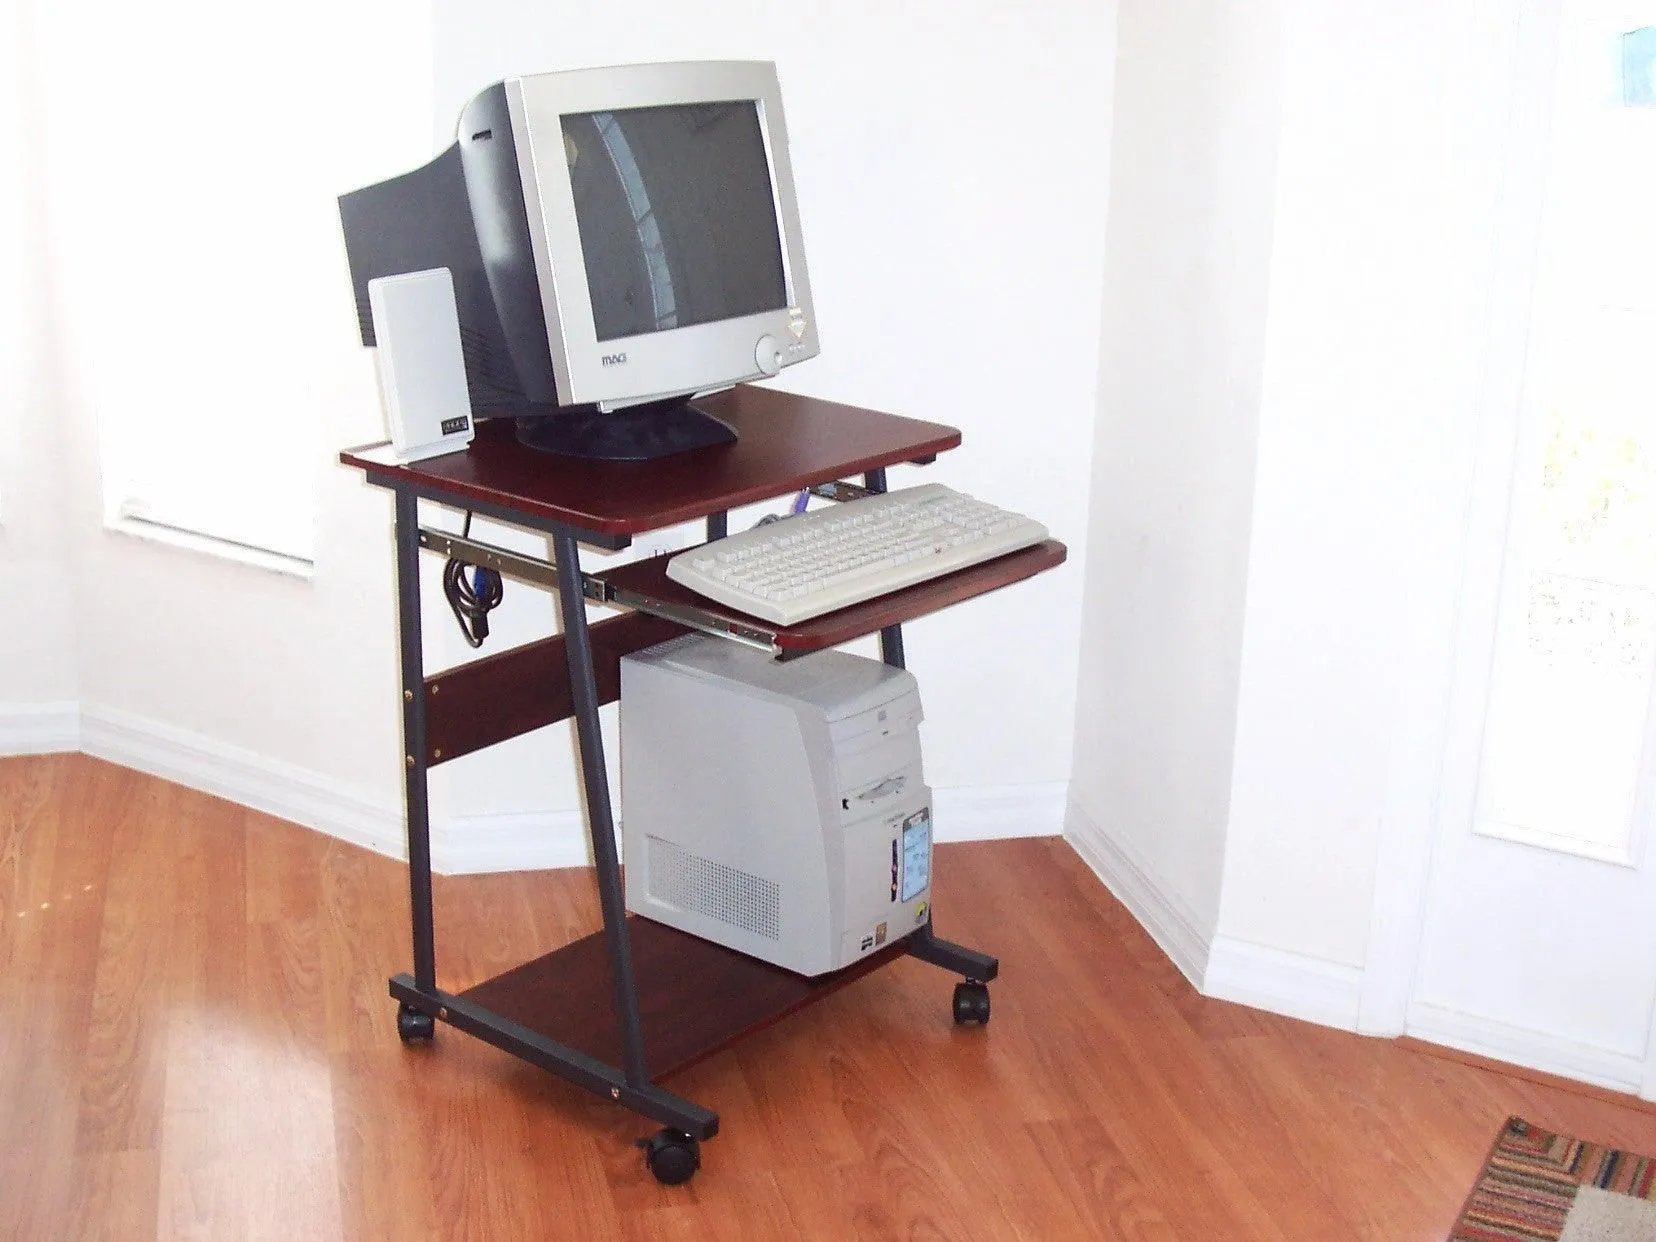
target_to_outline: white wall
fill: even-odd
[[[257,284],[261,265],[299,262],[340,192],[419,164],[448,140],[461,101],[502,74],[584,64],[702,56],[775,58],[781,64],[825,354],[785,379],[804,391],[960,425],[967,443],[930,475],[1044,518],[1057,536],[1082,549],[1096,362],[1111,14],[1075,0],[1028,14],[993,5],[838,5],[787,13],[737,0],[689,9],[652,0],[600,11],[576,3],[410,6],[315,1],[265,19],[308,139],[269,152],[270,175],[337,181],[289,231],[250,240],[245,253],[173,254],[182,276],[222,278],[225,296],[200,313],[233,315],[237,298],[273,296]],[[393,850],[401,834],[388,498],[333,461],[337,449],[380,434],[369,356],[356,345],[344,262],[282,298],[293,332],[267,342],[248,370],[300,378],[318,447],[315,574],[298,578],[112,532],[101,524],[99,420],[124,414],[99,290],[130,288],[150,267],[119,193],[164,194],[170,160],[211,160],[177,97],[195,70],[259,54],[240,13],[182,0],[132,10],[91,0],[37,1],[41,93],[31,117],[45,152],[47,303],[61,307],[60,368],[52,392],[63,442],[55,464],[40,420],[0,461],[2,612],[9,633],[26,613],[10,583],[34,581],[60,539],[81,590],[42,596],[78,641],[16,663],[41,682],[0,697],[77,701],[86,748]],[[969,814],[971,831],[1058,830],[1069,756],[1081,573],[1078,564],[912,628],[910,659],[926,690],[928,777]],[[578,799],[569,742],[539,735],[439,771],[439,812],[518,848],[517,829],[563,831],[561,853],[578,840]],[[117,326],[191,376],[189,326],[134,318]],[[544,594],[514,587],[498,628],[504,641],[549,632],[552,608]],[[428,651],[436,665],[465,655],[439,602],[428,608]],[[102,93],[130,42],[142,49],[144,73],[124,72],[116,99]],[[219,88],[198,103],[234,113],[237,91]],[[249,460],[201,467],[259,470]]]
[[[1120,9],[1099,393],[1074,769],[1069,820],[1069,837],[1193,975],[1217,924],[1230,790],[1264,342],[1278,122],[1278,36],[1273,5],[1127,2]]]
[[[58,749],[75,745],[77,689],[73,570],[62,508],[62,454],[57,404],[52,389],[50,309],[39,261],[41,220],[36,174],[41,153],[27,11],[9,4],[0,13],[0,181],[8,190],[0,199],[0,750]]]
[[[1064,570],[913,626],[909,654],[926,693],[928,766],[949,836],[951,808],[985,833],[1055,826],[1068,780],[1068,834],[1206,991],[1377,1032],[1400,1029],[1415,952],[1441,755],[1498,188],[1502,13],[1475,0],[1120,4],[1039,6],[845,3],[786,14],[742,0],[687,7],[649,0],[596,12],[571,1],[322,5],[284,9],[281,72],[339,123],[270,155],[270,176],[332,177],[341,191],[420,163],[440,146],[466,96],[501,75],[568,65],[715,56],[775,58],[784,80],[825,355],[780,381],[802,391],[958,424],[967,442],[931,474],[1044,518],[1075,555]],[[212,5],[164,0],[135,11],[92,0],[24,0],[0,32],[0,179],[31,187],[0,220],[0,751],[78,745],[392,851],[401,840],[389,500],[333,461],[337,448],[379,435],[369,356],[356,347],[344,264],[284,299],[283,312],[317,336],[267,341],[263,366],[301,377],[317,442],[316,570],[295,578],[109,532],[102,524],[98,431],[118,386],[95,332],[100,291],[137,277],[124,193],[165,193],[168,161],[200,158],[185,114],[122,146],[109,109],[153,107],[139,74],[112,100],[87,64],[122,57],[111,14],[142,27],[147,72],[176,84],[222,49]],[[469,865],[579,856],[578,800],[569,741],[541,734],[440,771],[438,832]],[[223,315],[257,290],[259,272],[333,211],[324,193],[303,225],[234,255],[178,253],[176,263],[224,277]],[[498,646],[551,629],[547,597],[515,587],[497,620]],[[189,326],[138,319],[120,326],[191,374]],[[428,657],[437,666],[466,656],[438,600],[428,597]]]
[[[1391,846],[1417,837],[1433,814],[1475,415],[1492,200],[1489,30],[1474,29],[1474,4],[1286,1],[1277,8],[1123,5],[1092,536],[1070,836],[1205,991],[1355,1027],[1371,944],[1391,968],[1409,952],[1410,911],[1375,906],[1377,875],[1388,895],[1409,891],[1414,854]]]
[[[102,523],[98,446],[99,419],[127,416],[98,304],[101,290],[142,280],[155,259],[137,213],[119,210],[126,195],[165,196],[169,163],[213,160],[212,142],[239,108],[236,91],[279,77],[287,90],[307,92],[292,141],[265,153],[269,177],[335,178],[338,188],[397,171],[425,151],[430,92],[429,14],[400,5],[288,8],[263,41],[271,63],[228,85],[201,66],[250,49],[237,17],[179,0],[147,7],[141,15],[145,74],[168,83],[213,82],[191,105],[221,110],[213,125],[192,126],[190,109],[167,107],[178,92],[145,94],[142,76],[101,94],[98,66],[122,54],[119,12],[94,0],[34,5],[39,94],[26,115],[41,145],[47,287],[25,313],[54,322],[57,368],[47,402],[63,439],[59,461],[36,439],[9,465],[21,477],[62,475],[62,487],[19,489],[20,510],[59,539],[78,583],[73,620],[75,683],[83,748],[163,773],[393,851],[399,847],[398,751],[388,509],[332,458],[339,448],[381,435],[370,356],[352,343],[354,319],[343,261],[292,295],[271,319],[292,327],[254,339],[244,382],[255,387],[278,375],[303,393],[293,425],[315,430],[317,557],[313,578],[292,577],[107,531]],[[240,302],[276,296],[260,273],[287,262],[300,239],[338,243],[331,202],[322,196],[307,216],[242,237],[239,248],[173,252],[180,279],[208,280],[219,296],[194,308],[200,317],[235,315]],[[119,324],[122,335],[171,360],[180,386],[195,378],[191,322],[170,317]],[[197,469],[259,474],[259,459],[196,461]],[[5,550],[7,575],[40,573],[40,561]],[[235,391],[224,391],[224,418],[242,413]],[[9,636],[17,592],[4,594]],[[331,126],[313,123],[331,105]],[[331,43],[301,32],[326,29]]]
[[[1265,390],[1263,395],[1231,832],[1227,841],[1223,929],[1239,940],[1358,968],[1367,948],[1375,864],[1395,742],[1410,725],[1396,713],[1419,658],[1415,618],[1424,611],[1443,626],[1429,575],[1441,562],[1421,541],[1422,525],[1447,512],[1451,546],[1466,482],[1443,468],[1471,431],[1474,411],[1467,382],[1478,354],[1464,319],[1477,238],[1463,236],[1453,184],[1457,122],[1449,88],[1467,61],[1456,57],[1458,5],[1387,3],[1342,5],[1290,4],[1283,58],[1283,117]]]
[[[781,76],[823,354],[777,381],[792,390],[953,424],[964,432],[964,445],[927,470],[894,469],[892,486],[935,478],[1039,517],[1078,553],[1084,549],[1095,374],[1112,21],[1108,8],[1075,1],[1023,10],[990,3],[887,5],[868,0],[790,10],[739,0],[687,7],[664,0],[636,0],[621,10],[572,3],[481,0],[437,6],[437,115],[451,119],[475,90],[512,73],[638,61],[711,58],[775,60]],[[940,793],[939,835],[988,816],[1005,831],[1057,830],[1070,760],[1081,572],[1074,562],[1041,578],[908,627],[908,656],[924,693],[928,779]],[[570,748],[533,736],[446,768],[452,807],[473,833],[510,829],[514,816],[529,811],[564,827],[577,803]],[[511,635],[545,632],[549,605],[534,592],[511,588],[501,623]]]

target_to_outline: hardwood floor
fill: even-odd
[[[1193,990],[1067,847],[1054,839],[948,846],[938,852],[939,931],[1002,957],[987,1029],[954,1029],[949,1019],[950,976],[904,959],[671,1080],[674,1089],[722,1115],[694,1181],[672,1189],[651,1180],[631,1142],[654,1125],[447,1028],[426,1048],[401,1046],[385,978],[409,967],[406,879],[402,865],[215,799],[78,755],[0,760],[0,1238],[47,1242],[99,1239],[795,1239],[1443,1239],[1501,1121],[1511,1112],[1588,1137],[1656,1153],[1656,1112],[1206,999]],[[578,870],[438,881],[439,981],[454,990],[592,930],[599,916],[590,874]]]

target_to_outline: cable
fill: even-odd
[[[788,517],[798,515],[807,511],[810,495],[810,491],[801,491],[793,500],[787,513],[772,513],[764,515],[754,524],[753,529],[784,520]]]
[[[498,571],[452,558],[446,562],[443,577],[444,593],[463,635],[471,647],[481,647],[489,632],[486,614],[501,603],[503,596],[503,581]],[[472,513],[467,511],[462,532],[462,539],[469,536]],[[469,582],[465,572],[468,568],[474,572]]]

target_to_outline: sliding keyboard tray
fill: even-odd
[[[665,569],[671,553],[588,575],[590,583],[600,588],[606,601],[766,649],[786,659],[844,643],[1023,580],[1061,564],[1068,554],[1064,543],[1050,540],[833,612],[787,626],[745,614],[694,592],[667,577]]]

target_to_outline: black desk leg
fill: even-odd
[[[922,960],[962,975],[969,980],[986,983],[996,978],[998,971],[998,959],[935,936],[929,916],[927,921],[906,939],[909,954]]]
[[[621,1034],[627,1084],[635,1089],[647,1085],[636,990],[630,957],[630,946],[601,733],[592,653],[580,577],[578,544],[572,535],[556,534],[554,540],[559,599],[589,824],[611,969],[614,1011]]]
[[[411,492],[398,490],[395,497],[396,582],[398,599],[405,761],[405,803],[408,846],[415,980],[417,987],[428,994],[436,990],[427,770],[426,711],[420,605],[418,522],[417,497]]]
[[[900,624],[883,628],[880,632],[880,648],[883,662],[890,667],[901,669],[906,668],[902,631]]]
[[[998,959],[980,952],[936,937],[929,911],[926,922],[907,938],[908,951],[913,956],[964,976],[968,980],[983,984],[994,979],[998,973]],[[906,668],[901,625],[893,625],[880,630],[880,643],[883,662],[894,668]],[[865,474],[865,487],[872,493],[882,493],[888,490],[884,468],[877,468]]]
[[[880,645],[882,660],[888,666],[901,669],[906,667],[901,625],[893,625],[880,630]],[[884,493],[887,489],[885,468],[877,468],[865,473],[865,486],[871,493]]]
[[[706,529],[706,540],[710,542],[727,537],[728,531],[728,514],[725,510],[708,515],[705,521]]]

